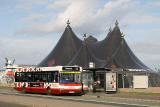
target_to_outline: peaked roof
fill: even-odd
[[[148,67],[143,64],[134,54],[127,44],[127,42],[125,41],[123,33],[122,34],[117,23],[119,22],[117,22],[113,30],[111,31],[110,29],[110,31],[105,39],[97,43],[93,44],[89,44],[89,46],[94,54],[97,58],[106,60],[107,64],[103,67],[110,67],[114,66],[119,68],[134,69],[148,69]]]
[[[45,59],[39,64],[37,65],[40,67],[52,66],[61,65],[67,65],[70,60],[72,60],[72,59],[79,49],[82,43],[82,42],[74,33],[68,22],[67,21],[67,25],[63,34],[59,41],[55,47]]]
[[[118,26],[115,26],[113,30],[114,31],[109,32],[105,39],[99,42],[93,44],[89,44],[89,49],[90,47],[92,51],[95,55],[97,57],[101,59],[103,59],[108,60],[110,57],[114,52],[119,45],[121,41],[121,34],[120,30]]]
[[[84,68],[89,68],[89,63],[91,62],[95,63],[95,67],[104,67],[106,65],[106,61],[105,60],[101,60],[94,56],[94,55],[89,49],[86,43],[86,39],[85,41],[83,41],[82,45],[78,51],[77,52],[77,53],[73,58],[68,64],[69,65],[78,65],[83,67]]]
[[[121,32],[118,25],[118,21],[116,21],[115,26],[113,30],[109,29],[109,32],[104,40],[100,41],[97,41],[97,39],[91,36],[86,39],[87,38],[85,38],[83,42],[74,34],[70,26],[68,25],[71,24],[67,22],[67,26],[61,38],[55,47],[51,52],[38,66],[46,66],[65,65],[77,65],[81,66],[85,68],[88,68],[89,62],[94,62],[97,68],[98,67],[111,67],[113,66],[121,68],[130,69],[148,69],[148,67],[146,66],[136,57],[127,44],[127,43],[124,38],[124,36]],[[85,34],[84,37],[86,37],[87,36]]]
[[[86,37],[86,42],[97,42],[98,40],[92,36],[90,35],[87,39]]]
[[[130,69],[150,69],[142,63],[134,54],[129,47],[124,39],[122,37],[121,43],[118,47],[117,45],[117,48],[112,55],[112,57],[111,55],[109,60],[108,58],[108,63],[104,66],[106,67],[110,67],[115,66],[119,68]]]

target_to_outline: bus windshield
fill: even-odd
[[[60,76],[60,83],[81,83],[81,74],[79,73],[61,73]]]

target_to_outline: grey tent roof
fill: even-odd
[[[61,38],[55,47],[51,52],[38,66],[46,66],[65,65],[78,65],[83,67],[86,68],[88,67],[89,62],[94,62],[96,65],[96,67],[111,67],[112,65],[116,65],[114,66],[127,69],[148,69],[148,67],[146,66],[136,57],[127,44],[127,43],[122,35],[122,34],[119,28],[118,24],[117,22],[113,30],[110,29],[110,30],[108,34],[105,39],[101,41],[97,41],[94,37],[89,37],[84,41],[80,40],[73,32],[71,28],[68,24]]]
[[[86,42],[97,42],[98,40],[92,36],[90,35],[87,39],[86,37]]]
[[[60,65],[64,65],[68,64],[69,61],[72,60],[72,59],[79,49],[82,43],[82,41],[76,36],[72,30],[72,29],[69,24],[68,24],[62,36],[59,41],[55,47],[45,59],[39,64],[37,65],[40,67],[53,66]]]
[[[95,55],[97,57],[101,59],[109,60],[112,55],[119,45],[121,41],[121,34],[120,30],[118,26],[115,26],[115,27],[112,32],[109,32],[105,39],[99,42],[91,44],[92,43],[88,44],[92,51]]]
[[[127,44],[118,26],[119,25],[116,25],[113,30],[114,31],[110,31],[105,39],[97,43],[93,44],[88,44],[90,49],[91,49],[95,56],[100,59],[106,60],[107,64],[103,67],[112,67],[112,65],[116,65],[115,66],[120,68],[135,69],[148,69],[148,67],[146,66],[136,57]]]
[[[86,43],[86,41],[83,41],[82,45],[77,53],[73,58],[68,64],[69,65],[78,65],[83,67],[84,68],[89,68],[89,63],[91,62],[95,63],[95,67],[103,67],[107,64],[105,60],[101,60],[95,57],[93,53],[92,54],[88,47]]]
[[[108,61],[108,63],[104,66],[107,67],[112,67],[110,66],[114,65],[119,68],[130,69],[150,69],[142,63],[133,53],[128,46],[125,40],[124,41],[122,38],[121,43],[114,52]]]

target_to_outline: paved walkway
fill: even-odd
[[[0,100],[0,107],[29,107],[27,106],[18,104],[6,102],[1,102]]]
[[[120,98],[124,99],[122,98],[126,99],[124,98],[131,99],[146,100],[151,100],[152,101],[159,102],[160,104],[160,96],[156,95],[141,95],[127,94],[119,94],[121,93],[113,94],[106,94],[103,92],[98,92],[92,93],[94,92],[89,92],[85,94],[85,96],[89,96],[102,97],[107,97],[105,98],[110,97],[116,98]]]
[[[70,98],[74,100],[78,99],[82,99],[84,101],[92,101],[92,103],[95,101],[101,102],[105,102],[110,103],[110,102],[117,103],[135,104],[141,105],[156,106],[160,107],[160,96],[142,95],[137,95],[121,94],[106,94],[103,92],[98,92],[94,93],[90,92],[82,96],[55,96],[53,95],[49,97],[53,97],[53,102],[59,101],[59,100],[55,98],[60,97],[62,97],[62,99],[65,98]],[[20,93],[11,88],[0,88],[0,92],[16,93]],[[32,104],[28,106],[33,106],[33,105],[36,100],[37,104],[36,105],[39,103],[41,104],[41,102],[40,102],[35,99],[34,103],[33,101],[32,103],[27,103],[27,105],[30,104]],[[13,99],[13,101],[17,103],[22,102],[23,105],[24,103],[25,102],[20,100],[22,99],[15,101]],[[3,97],[0,97],[0,101],[7,101],[7,99],[3,100]],[[22,98],[27,96],[28,94],[27,95],[23,94],[25,95],[21,94],[24,96],[16,96],[18,97],[22,97]],[[35,95],[41,95],[39,94],[30,94],[34,96]],[[44,107],[46,106],[44,105],[43,104],[47,104],[45,103],[42,104],[43,106],[41,107],[45,106]],[[82,105],[84,102],[79,103]],[[45,97],[48,95],[42,95]],[[118,106],[116,105],[111,105],[114,106]],[[10,100],[11,102],[12,100],[12,99]],[[77,106],[80,107],[82,106]],[[5,96],[7,96],[6,94]],[[69,102],[71,102],[70,100]]]
[[[0,95],[0,101],[2,102],[6,102],[1,104],[4,104],[2,105],[11,104],[8,106],[6,107],[13,107],[15,106],[16,107],[15,104],[15,102],[18,106],[17,107],[22,107],[19,105],[24,105],[30,107],[121,107],[119,106],[112,105],[96,104],[92,103],[78,102],[72,101],[60,100],[45,98],[29,97],[25,96],[21,96],[7,95]],[[10,106],[12,103],[14,105],[12,106]],[[3,105],[2,107],[4,107]]]

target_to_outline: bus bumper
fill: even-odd
[[[82,94],[82,90],[72,89],[63,89],[65,90],[57,89],[51,89],[51,94]]]

